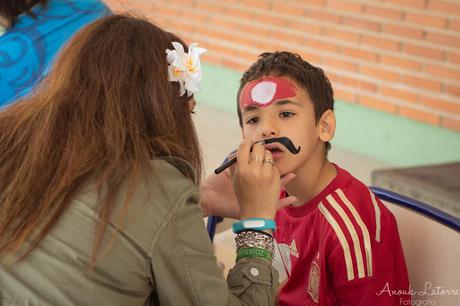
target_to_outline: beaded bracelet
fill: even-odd
[[[238,248],[236,260],[237,261],[242,258],[247,257],[255,257],[267,259],[268,261],[272,261],[273,256],[272,256],[268,250],[259,248],[240,248],[239,250]]]
[[[235,239],[237,249],[244,248],[256,248],[263,249],[268,251],[272,258],[274,254],[274,241],[273,236],[269,235],[269,234],[257,231],[248,230],[238,233]]]

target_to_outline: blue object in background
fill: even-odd
[[[32,10],[35,15],[35,19],[26,13],[19,16],[15,25],[0,37],[0,108],[1,108],[28,93],[48,72],[56,54],[67,41],[83,26],[111,13],[105,4],[98,0],[83,0],[79,1],[67,0],[50,0],[47,6],[36,5]]]

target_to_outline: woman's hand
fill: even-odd
[[[206,177],[206,178],[200,187],[200,202],[204,217],[211,216],[220,216],[226,218],[240,219],[240,208],[234,193],[232,183],[233,177],[235,170],[235,164],[232,167],[217,175],[213,173]],[[297,202],[297,198],[293,196],[289,196],[278,200],[277,210],[278,210],[286,206],[291,205]],[[284,188],[290,181],[296,177],[295,173],[290,173],[281,177],[281,187]],[[227,158],[234,157],[232,155]]]
[[[235,171],[233,178],[233,187],[238,204],[240,208],[240,218],[243,219],[259,217],[259,218],[274,219],[277,210],[279,195],[281,188],[280,174],[274,165],[271,152],[265,149],[263,145],[259,143],[254,144],[251,139],[245,139],[240,145],[237,152],[237,161]],[[250,151],[252,146],[252,152]]]

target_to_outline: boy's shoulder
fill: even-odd
[[[328,229],[329,237],[328,242],[329,248],[328,259],[334,270],[336,281],[348,288],[349,285],[357,284],[360,282],[349,282],[358,279],[362,282],[371,278],[379,284],[392,280],[393,275],[386,272],[391,271],[402,273],[402,277],[407,280],[407,271],[405,270],[400,241],[395,217],[392,213],[375,195],[366,184],[355,178],[348,172],[336,166],[338,170],[338,176],[346,176],[348,182],[327,195],[318,207],[324,221],[320,223]],[[357,287],[356,294],[361,295],[363,290]]]
[[[379,242],[382,228],[382,223],[386,224],[385,228],[392,228],[395,223],[395,218],[391,212],[375,195],[368,186],[355,177],[347,171],[335,165],[337,170],[337,178],[347,183],[338,185],[335,189],[328,193],[318,207],[322,214],[329,223],[337,223],[343,225],[348,228],[351,227],[355,228],[359,237],[366,231]]]
[[[330,194],[334,194],[334,198],[339,198],[346,205],[353,205],[357,209],[363,212],[371,211],[377,207],[374,206],[381,206],[385,207],[380,200],[365,183],[353,176],[350,172],[335,165],[337,170],[337,177],[344,177],[347,179],[341,179],[347,183],[340,185]],[[385,210],[390,213],[387,209]]]
[[[309,227],[313,226],[317,226],[318,230],[325,229],[329,232],[352,239],[351,235],[341,235],[341,232],[357,233],[358,236],[367,236],[367,233],[374,233],[375,237],[379,238],[382,228],[392,230],[395,226],[396,222],[393,215],[374,194],[367,185],[362,182],[347,171],[334,164],[337,171],[337,175],[320,193],[307,203],[303,205],[295,207],[288,206],[278,211],[276,219],[282,225],[286,223],[297,223],[302,217],[302,224]],[[288,194],[284,190],[280,197],[284,197]]]

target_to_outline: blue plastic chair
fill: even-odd
[[[384,201],[392,203],[414,211],[421,214],[454,230],[460,233],[460,219],[427,204],[400,194],[378,187],[373,186],[369,188],[374,192],[377,197]]]
[[[207,230],[212,243],[213,239],[214,241],[214,237],[217,224],[223,221],[223,218],[218,216],[210,216],[208,217],[207,226]]]

